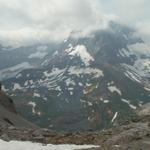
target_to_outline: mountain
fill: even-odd
[[[0,90],[0,126],[9,126],[22,127],[31,128],[35,128],[35,126],[21,117],[17,112],[12,99],[7,96],[6,95],[3,91]]]
[[[39,68],[42,64],[43,60],[49,55],[55,51],[57,47],[55,43],[54,44],[50,44],[42,45],[42,44],[30,46],[14,48],[10,47],[6,47],[0,46],[0,80],[2,80],[10,78],[16,75],[20,72],[25,69],[35,68]]]
[[[150,96],[150,49],[142,39],[136,35],[136,30],[114,22],[110,22],[108,28],[106,29],[94,31],[88,36],[81,36],[79,32],[72,32],[69,37],[60,44],[56,46],[57,50],[43,58],[40,63],[41,65],[37,67],[28,69],[24,69],[20,72],[3,81],[3,88],[14,100],[17,110],[26,118],[42,127],[49,127],[50,129],[70,131],[90,130],[88,129],[96,130],[108,128],[126,119],[135,114],[136,109],[149,102]]]

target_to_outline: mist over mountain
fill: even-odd
[[[68,37],[72,31],[82,31],[83,35],[97,29],[106,28],[107,24],[110,20],[117,21],[121,23],[126,24],[130,26],[134,26],[138,31],[138,32],[144,39],[149,41],[150,34],[149,29],[149,22],[150,24],[149,15],[149,8],[150,2],[147,0],[121,0],[123,1],[115,0],[106,0],[108,1],[100,0],[64,0],[60,2],[59,0],[45,0],[43,3],[43,0],[31,0],[33,1],[25,0],[12,0],[0,0],[0,9],[1,11],[0,16],[1,18],[0,23],[1,27],[0,32],[0,43],[5,47],[13,47],[13,48],[30,45],[43,44],[48,44],[51,42],[61,41]]]

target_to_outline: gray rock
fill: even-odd
[[[1,139],[8,142],[10,141],[10,139],[7,134],[4,134],[0,136],[0,140]]]

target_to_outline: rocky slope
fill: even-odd
[[[142,39],[136,35],[136,31],[128,27],[112,22],[110,22],[109,27],[106,29],[93,32],[88,36],[83,37],[77,32],[72,33],[66,40],[57,47],[58,49],[52,54],[48,54],[41,63],[40,67],[23,70],[13,77],[3,81],[4,85],[3,89],[11,96],[14,98],[17,109],[22,115],[40,126],[56,130],[75,131],[89,130],[90,129],[96,130],[108,128],[135,114],[136,109],[149,102],[150,96],[150,49]]]
[[[23,127],[30,128],[37,127],[35,126],[21,117],[17,112],[13,102],[12,99],[7,96],[6,95],[3,91],[0,90],[0,126],[10,126]]]
[[[14,140],[21,141],[28,141],[39,142],[45,144],[77,144],[82,145],[86,144],[99,145],[99,148],[93,148],[88,150],[143,150],[149,150],[150,144],[150,117],[149,113],[150,109],[149,104],[142,107],[139,111],[138,109],[137,115],[132,118],[129,120],[125,121],[121,124],[114,127],[110,129],[101,131],[93,132],[94,131],[76,132],[73,133],[69,132],[56,132],[46,129],[36,129],[18,128],[9,126],[1,127],[0,130],[1,139],[5,140],[6,141]]]
[[[35,127],[34,125],[25,120],[17,113],[14,105],[12,100],[3,93],[5,92],[0,91],[0,139],[7,141],[15,140],[18,141],[28,141],[37,142],[45,144],[77,144],[82,145],[86,144],[99,145],[99,148],[93,148],[88,150],[122,150],[149,150],[150,144],[150,103],[147,103],[140,108],[136,110],[136,114],[129,119],[124,121],[120,124],[118,124],[112,128],[105,130],[94,132],[95,131],[73,132],[58,132],[47,129],[43,129]]]

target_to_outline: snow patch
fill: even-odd
[[[3,150],[71,150],[84,149],[98,147],[100,146],[88,145],[51,145],[53,144],[43,145],[38,143],[24,142],[18,141],[14,141],[6,142],[2,140],[0,140],[0,149]]]
[[[19,85],[21,84],[15,83],[14,84],[13,90],[15,91],[16,90],[22,90],[22,87]]]
[[[131,109],[135,109],[133,110],[137,109],[137,107],[133,105],[132,105],[130,101],[125,99],[121,99],[121,101],[127,103]]]
[[[84,85],[80,82],[77,84],[82,87]]]
[[[108,89],[111,93],[117,92],[119,95],[122,95],[122,92],[115,86],[109,86]]]
[[[68,69],[69,75],[75,75],[79,77],[82,75],[93,75],[93,78],[98,78],[102,76],[103,77],[104,76],[103,71],[99,69],[93,68],[87,67],[89,68],[82,68],[73,66]]]
[[[75,86],[76,84],[71,78],[67,78],[69,79],[65,80],[66,84],[66,86]]]
[[[41,97],[39,93],[34,92],[33,95],[35,97]]]
[[[57,91],[62,91],[61,87],[59,86],[54,89]]]
[[[150,92],[150,88],[144,87],[145,90]]]
[[[111,102],[108,100],[103,100],[103,104],[104,102],[105,104]]]
[[[74,48],[74,49],[71,47],[65,51],[68,52],[69,57],[70,56],[76,56],[80,57],[80,58],[85,65],[85,66],[89,66],[91,61],[94,61],[94,59],[89,53],[84,45],[79,45]]]
[[[87,101],[88,106],[93,106],[93,104],[92,103],[88,101],[88,103]]]
[[[70,93],[71,97],[73,94],[73,92],[71,90]]]
[[[36,103],[34,102],[30,102],[32,101],[28,102],[28,105],[32,106],[32,113],[35,114],[36,114],[35,107],[36,107]]]

